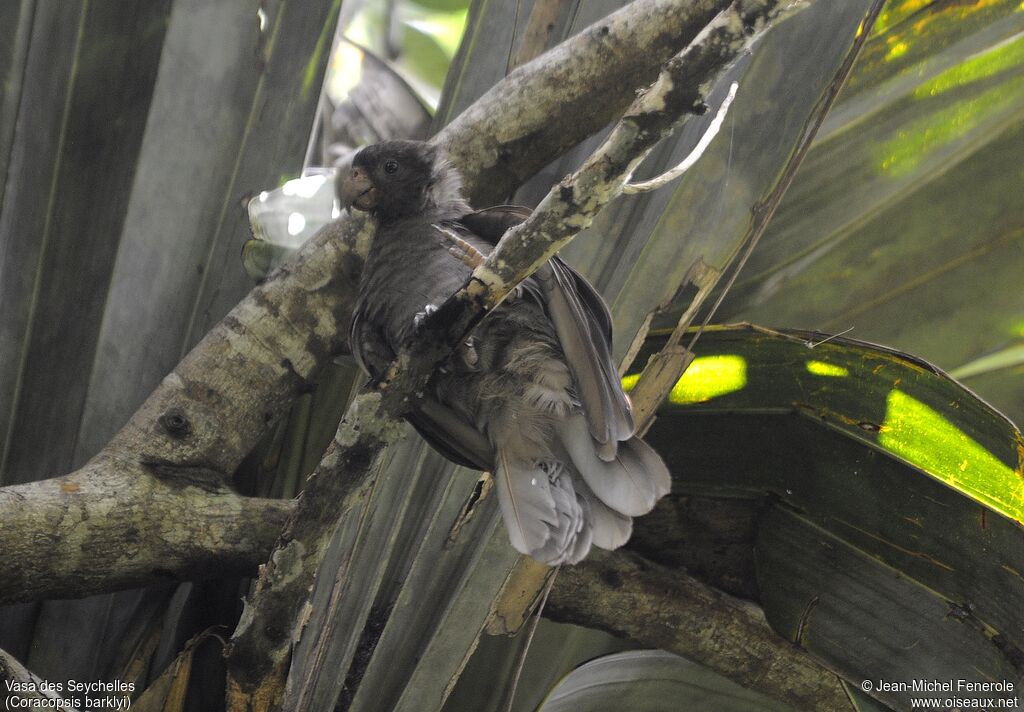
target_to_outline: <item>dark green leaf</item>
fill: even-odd
[[[675,472],[674,498],[735,502],[752,521],[757,568],[755,592],[776,629],[821,657],[851,681],[924,678],[1019,680],[1024,642],[1024,535],[1019,521],[1024,517],[1021,434],[1006,418],[937,369],[916,358],[863,343],[805,332],[777,332],[743,326],[712,328],[701,338],[693,365],[677,385],[647,437]],[[665,521],[660,515],[638,522],[637,542],[649,556],[659,557],[645,528]],[[681,545],[697,550],[707,545],[700,530],[689,529],[696,538]],[[693,517],[678,503],[664,505],[683,520]],[[908,703],[905,695],[883,698],[901,710]]]

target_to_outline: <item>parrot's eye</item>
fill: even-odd
[[[399,166],[398,162],[392,159],[390,159],[385,162],[383,167],[386,174],[394,174],[398,170]]]

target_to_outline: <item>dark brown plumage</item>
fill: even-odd
[[[407,418],[436,449],[457,463],[494,472],[500,504],[513,547],[549,564],[580,561],[593,545],[609,549],[621,546],[631,535],[632,517],[648,512],[670,488],[670,475],[658,455],[635,436],[631,410],[610,355],[611,321],[605,303],[585,279],[557,257],[520,285],[516,293],[480,322],[472,337],[456,350],[449,364],[434,376],[424,397]],[[417,321],[463,285],[472,270],[457,254],[460,241],[485,255],[508,228],[527,218],[530,210],[506,205],[473,212],[461,197],[459,175],[436,148],[422,142],[394,141],[365,148],[354,157],[352,168],[338,184],[342,204],[371,212],[379,225],[362,277],[350,335],[354,355],[371,377],[379,377],[405,341],[414,335]]]

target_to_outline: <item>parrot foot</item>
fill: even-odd
[[[456,244],[449,248],[449,252],[454,256],[458,257],[466,265],[474,269],[484,262],[485,256],[479,251],[467,242],[454,236],[451,240]]]
[[[446,241],[449,243],[448,252],[468,266],[474,269],[485,261],[485,255],[468,242],[460,237],[453,231],[439,224],[435,224],[434,228],[438,230]]]

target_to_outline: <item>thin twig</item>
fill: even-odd
[[[809,350],[849,333],[855,328],[852,326],[847,329],[839,333],[831,335],[820,341],[815,342],[812,337],[805,342],[805,345]],[[817,334],[821,332],[814,332]]]
[[[516,693],[526,659],[550,593],[561,567],[561,563],[550,574],[545,585],[536,610],[526,632],[526,637],[523,646],[516,659],[516,665],[513,673],[504,708],[505,712],[512,712]]]
[[[622,192],[628,194],[635,194],[652,191],[662,187],[679,178],[697,162],[718,133],[725,119],[731,104],[736,95],[739,86],[738,82],[733,82],[716,115],[694,148],[678,165],[654,178],[642,182],[628,183],[623,187]]]

